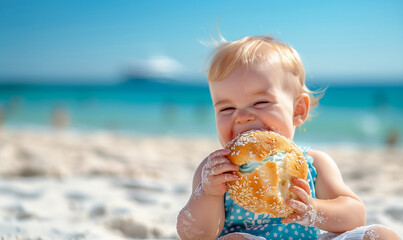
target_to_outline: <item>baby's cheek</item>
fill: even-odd
[[[228,143],[232,140],[230,136],[230,134],[227,134],[223,132],[220,134],[219,132],[219,137],[218,135],[221,144],[223,147],[227,146]]]
[[[220,141],[223,146],[226,146],[228,142],[232,140],[231,136],[232,130],[231,126],[232,127],[230,123],[223,120],[219,121],[217,121],[217,128],[218,136]]]

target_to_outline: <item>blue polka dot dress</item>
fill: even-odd
[[[282,218],[273,218],[268,215],[270,214],[257,214],[246,210],[234,203],[227,192],[225,195],[225,220],[224,227],[220,236],[220,237],[234,232],[241,232],[263,237],[267,239],[282,239],[286,240],[309,239],[317,239],[319,233],[319,229],[315,227],[307,227],[296,223],[286,224],[281,223]],[[317,172],[313,165],[313,158],[305,153],[310,149],[308,148],[303,148],[302,151],[303,152],[308,164],[309,170],[307,179],[312,191],[312,196],[316,198],[314,186],[316,180]]]

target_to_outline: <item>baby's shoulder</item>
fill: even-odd
[[[309,149],[306,153],[308,155],[315,159],[330,158],[330,156],[326,153],[323,151],[310,148]]]
[[[320,150],[310,149],[307,151],[307,155],[311,156],[313,159],[313,164],[315,168],[319,171],[323,169],[335,168],[338,169],[338,168],[335,162],[331,156],[325,152]]]

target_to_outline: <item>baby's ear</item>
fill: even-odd
[[[294,105],[294,113],[293,120],[294,126],[299,126],[301,125],[307,120],[310,107],[310,99],[308,94],[304,93],[302,93],[297,97],[295,102]]]

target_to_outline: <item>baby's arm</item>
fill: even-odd
[[[300,224],[315,226],[321,229],[331,232],[344,232],[365,225],[365,208],[362,202],[344,183],[339,169],[330,156],[322,152],[312,150],[307,153],[314,158],[314,165],[318,173],[315,188],[318,199],[311,199],[310,192],[309,184],[305,181],[301,179],[293,179],[294,186],[290,189],[299,196],[299,201],[295,201],[291,200],[291,206],[299,210],[299,214],[295,214],[292,218],[284,219],[285,223],[301,220]]]
[[[224,195],[226,191],[226,182],[235,180],[239,177],[231,173],[238,170],[237,166],[232,164],[225,156],[231,152],[225,148],[214,152],[200,164],[194,176],[193,185],[193,190],[192,195],[186,205],[181,211],[178,216],[177,226],[177,230],[182,240],[191,239],[216,239],[222,231],[225,219],[224,204]]]

